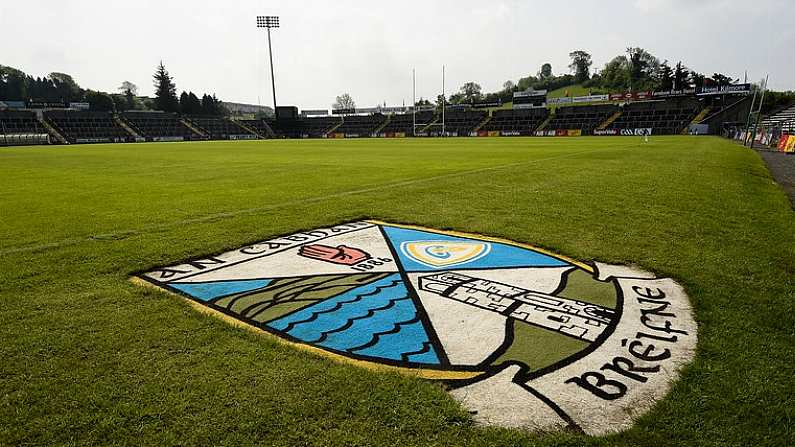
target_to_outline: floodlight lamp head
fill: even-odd
[[[257,16],[257,28],[280,28],[279,20],[279,16]]]

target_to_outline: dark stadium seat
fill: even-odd
[[[241,124],[251,129],[261,136],[266,137],[271,135],[273,131],[264,119],[250,119],[248,120],[240,120],[240,124]]]
[[[489,131],[498,131],[509,134],[524,135],[531,135],[534,130],[539,127],[542,122],[546,120],[549,115],[548,109],[544,108],[529,109],[495,110],[491,119],[482,130]]]
[[[177,115],[172,113],[154,112],[126,112],[121,115],[122,118],[135,132],[151,141],[168,141],[199,140],[204,139],[182,123]]]
[[[488,112],[484,111],[458,110],[450,110],[445,113],[444,120],[444,130],[448,135],[461,136],[469,136],[472,131],[486,119]],[[434,135],[440,134],[442,129],[441,121],[434,126],[430,133]]]
[[[391,116],[389,123],[379,132],[382,134],[388,134],[401,133],[407,136],[413,135],[415,119],[414,114],[410,113],[398,114]],[[416,113],[417,132],[418,132],[433,121],[435,115],[433,111],[422,111]]]
[[[332,129],[341,123],[341,117],[323,117],[301,118],[294,120],[276,120],[268,121],[268,123],[278,138],[319,138],[323,137]]]
[[[11,134],[46,134],[47,132],[37,120],[35,113],[26,111],[15,111],[9,110],[7,111],[0,111],[0,134],[10,135]]]
[[[256,136],[236,124],[232,121],[224,118],[200,116],[189,116],[189,121],[195,126],[206,133],[212,139],[220,140],[231,139],[256,139]]]
[[[334,132],[337,133],[344,134],[347,138],[354,137],[371,137],[377,129],[386,122],[386,116],[379,114],[372,114],[374,115],[360,116],[354,115],[344,117],[344,123]]]
[[[652,128],[653,133],[659,135],[669,135],[678,134],[687,127],[699,112],[701,107],[697,101],[691,100],[676,101],[671,100],[667,101],[654,101],[629,103],[624,106],[622,115],[607,128],[620,130],[625,129]]]
[[[546,126],[545,130],[581,130],[584,135],[592,134],[593,130],[603,123],[610,117],[621,109],[616,105],[588,105],[584,106],[574,106],[558,107],[553,118]]]
[[[66,111],[45,111],[44,118],[71,143],[92,143],[115,142],[125,142],[134,140],[131,135],[116,123],[112,113],[108,112]]]

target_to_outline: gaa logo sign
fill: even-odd
[[[596,435],[623,430],[665,395],[680,368],[692,359],[696,343],[696,330],[687,296],[676,282],[633,269],[596,263],[589,265],[522,244],[481,236],[368,221],[345,224],[281,237],[220,255],[144,273],[140,279],[182,296],[201,309],[220,314],[273,335],[297,347],[370,368],[399,371],[447,383],[452,393],[481,423],[539,430],[573,429]]]

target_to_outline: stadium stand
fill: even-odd
[[[46,111],[43,115],[46,121],[52,126],[71,143],[88,143],[121,142],[133,141],[132,137],[114,121],[112,114],[107,112],[65,111]]]
[[[273,134],[272,129],[268,125],[266,121],[261,119],[250,119],[246,120],[240,120],[240,124],[247,127],[251,129],[261,136],[266,137]]]
[[[191,123],[201,129],[212,139],[218,139],[222,140],[229,139],[256,139],[256,136],[236,124],[232,121],[224,118],[192,116],[188,118]]]
[[[278,137],[283,138],[318,138],[326,136],[327,133],[341,123],[341,118],[337,117],[319,117],[315,118],[306,118],[291,120],[280,120],[268,121],[267,123]]]
[[[794,104],[786,108],[770,115],[762,120],[762,127],[767,128],[780,128],[782,131],[791,133],[795,132],[795,104]]]
[[[336,129],[333,133],[343,134],[347,137],[369,137],[375,132],[377,128],[384,124],[386,120],[386,116],[381,114],[372,114],[374,115],[360,116],[346,116],[341,126]]]
[[[655,135],[671,135],[681,133],[691,122],[702,108],[697,101],[650,101],[644,102],[629,103],[624,106],[622,115],[607,128],[614,129],[628,129],[651,128]]]
[[[492,132],[499,131],[506,134],[529,135],[545,121],[549,115],[548,109],[544,108],[530,109],[497,110],[493,113],[492,118],[481,130]]]
[[[583,135],[589,135],[603,122],[620,110],[617,105],[594,105],[590,106],[578,106],[558,107],[554,116],[547,125],[545,129],[552,130],[581,130]]]
[[[15,111],[9,110],[7,111],[0,111],[0,134],[42,134],[47,132],[37,120],[35,113],[27,111]]]
[[[26,111],[12,111],[0,111],[0,146],[38,144],[48,144],[50,140],[47,130],[38,122],[35,113]]]
[[[390,122],[379,132],[384,135],[401,133],[407,136],[413,135],[414,117],[412,113],[405,114],[399,114],[393,115]],[[417,131],[431,123],[434,118],[434,111],[422,111],[416,113],[416,117]]]
[[[460,136],[469,136],[472,131],[488,117],[488,111],[446,111],[445,118],[445,132],[451,135]],[[441,129],[435,129],[432,134]]]
[[[176,114],[159,112],[124,112],[121,116],[128,125],[138,133],[151,141],[167,141],[200,140],[203,138],[184,125]]]

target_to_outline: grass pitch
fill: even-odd
[[[795,243],[793,211],[756,153],[717,138],[653,137],[649,145],[632,138],[580,138],[221,142],[17,148],[0,149],[0,300],[0,445],[20,444],[509,445],[794,445],[792,360],[795,355]],[[691,298],[700,330],[697,358],[665,399],[630,431],[603,439],[569,434],[542,435],[502,429],[474,427],[468,415],[436,384],[394,374],[374,373],[302,352],[198,313],[173,296],[135,286],[127,280],[134,273],[284,234],[367,217],[493,235],[541,246],[578,259],[633,264],[681,282]]]

